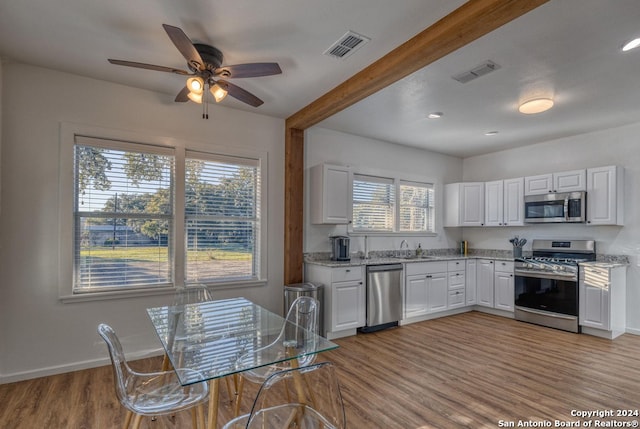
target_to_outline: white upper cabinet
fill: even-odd
[[[587,169],[587,225],[624,225],[624,168],[617,166],[607,166]]]
[[[351,173],[349,167],[326,164],[320,164],[310,168],[310,194],[311,222],[315,224],[349,224],[351,217]]]
[[[485,226],[502,226],[504,217],[503,213],[504,209],[504,182],[500,180],[485,183]]]
[[[537,195],[551,193],[573,192],[586,190],[586,173],[584,169],[563,172],[525,177],[525,188],[524,195]]]
[[[445,204],[444,227],[469,226],[483,226],[485,221],[484,209],[485,205],[484,194],[484,182],[464,182],[445,185]]]
[[[524,178],[514,178],[516,179],[498,180],[485,183],[485,226],[517,226],[524,225],[524,204],[523,200],[524,182]]]

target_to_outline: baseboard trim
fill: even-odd
[[[104,358],[75,362],[69,364],[53,366],[33,370],[0,375],[0,384],[4,384],[66,373],[104,366],[112,364],[109,357],[105,356]],[[162,355],[163,349],[154,349],[138,352],[127,356],[127,360],[131,361],[141,359]]]

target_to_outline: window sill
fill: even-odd
[[[63,303],[72,303],[134,298],[139,297],[165,295],[171,295],[176,292],[176,288],[172,287],[159,287],[155,288],[128,290],[117,290],[97,292],[90,292],[59,296],[59,300]],[[231,289],[236,289],[265,286],[268,280],[254,280],[252,281],[247,281],[229,282],[217,284],[206,284],[207,287],[214,290]]]

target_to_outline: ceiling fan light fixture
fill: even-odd
[[[210,91],[212,95],[213,95],[216,102],[220,102],[225,99],[226,95],[227,97],[228,92],[223,86],[218,83],[216,83],[210,87]]]
[[[204,80],[200,77],[192,77],[188,79],[187,80],[187,86],[191,92],[198,94],[202,94],[202,93],[204,89]]]
[[[201,105],[203,97],[202,93],[189,92],[189,94],[187,95],[190,100]]]
[[[529,100],[519,105],[518,109],[520,113],[527,114],[534,114],[541,113],[550,109],[554,105],[554,101],[549,98],[538,98]]]

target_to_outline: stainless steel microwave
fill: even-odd
[[[525,223],[580,223],[586,221],[586,192],[571,192],[569,193],[552,193],[540,195],[525,196],[524,200],[525,204]]]

